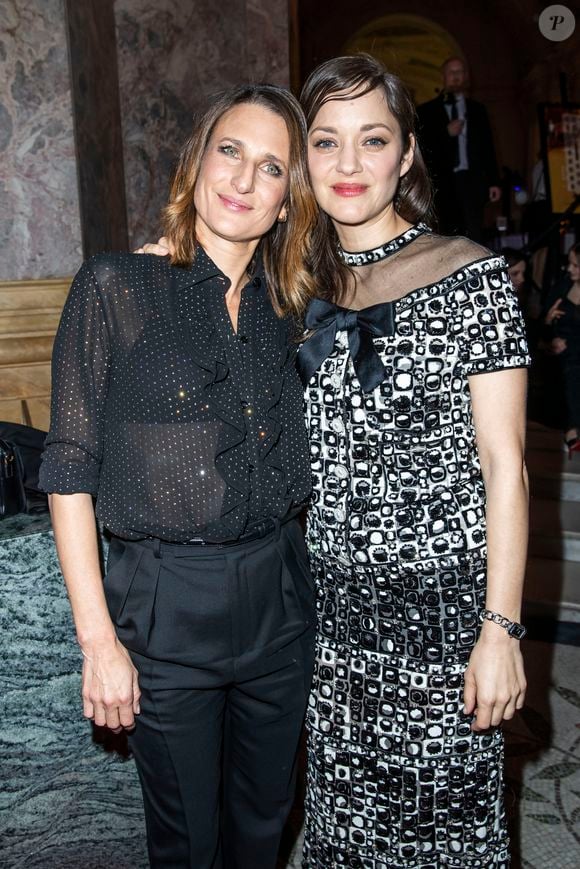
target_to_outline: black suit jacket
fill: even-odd
[[[446,186],[451,183],[456,151],[452,139],[447,130],[449,119],[444,102],[444,95],[442,94],[434,99],[419,106],[417,110],[419,119],[419,142],[429,170],[440,193],[444,193]],[[490,124],[486,109],[482,104],[466,97],[467,145],[467,156],[470,170],[478,181],[483,201],[487,200],[489,187],[498,184],[498,171]]]

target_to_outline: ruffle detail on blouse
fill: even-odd
[[[244,530],[248,515],[248,506],[252,493],[249,467],[245,472],[248,456],[244,447],[248,433],[239,391],[230,381],[230,357],[221,334],[218,319],[223,313],[219,296],[202,296],[198,287],[180,287],[178,301],[179,322],[192,358],[206,376],[203,383],[203,395],[213,415],[222,422],[215,455],[215,467],[226,486],[220,510],[220,537],[227,531],[227,539],[235,538]],[[295,350],[289,345],[288,324],[269,309],[261,323],[270,344],[267,358],[274,362],[265,369],[255,357],[254,364],[256,418],[263,424],[264,435],[256,455],[262,482],[260,489],[264,494],[261,509],[267,515],[284,516],[293,502],[292,489],[288,473],[277,448],[283,435],[281,416],[281,402],[285,400],[284,387],[295,361]],[[211,540],[211,526],[205,535]]]
[[[274,484],[273,488],[284,500],[283,515],[289,507],[292,500],[287,477],[279,456],[275,448],[279,441],[282,431],[282,426],[280,418],[280,404],[283,395],[286,373],[294,363],[295,356],[288,344],[287,326],[279,319],[277,333],[279,349],[277,378],[270,385],[269,400],[265,410],[268,428],[267,434],[262,445],[260,456],[264,466],[264,473],[269,473]]]
[[[182,290],[178,309],[180,325],[186,333],[188,350],[197,365],[206,375],[203,385],[203,395],[212,412],[223,423],[218,440],[214,466],[226,485],[220,513],[221,526],[228,528],[228,538],[238,536],[244,529],[247,513],[247,505],[250,495],[250,484],[247,476],[244,484],[239,474],[240,459],[236,458],[236,452],[246,439],[246,428],[241,406],[233,398],[234,394],[228,382],[229,367],[218,331],[208,311],[200,329],[200,317],[192,315],[187,290]],[[232,472],[234,468],[238,468],[237,478]],[[208,528],[208,540],[212,529]],[[199,305],[199,298],[194,301]]]

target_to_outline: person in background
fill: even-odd
[[[532,250],[530,257],[530,274],[534,283],[540,290],[542,296],[548,291],[550,270],[549,266],[549,255],[554,247],[558,248],[559,225],[553,226],[554,220],[547,195],[545,177],[545,170],[541,152],[537,156],[537,160],[531,171],[529,200],[523,209],[521,231],[528,235],[528,243]],[[552,225],[552,231],[545,235]]]
[[[468,85],[468,71],[464,60],[458,57],[449,57],[442,66],[443,88],[438,96],[418,107],[419,129],[419,141],[436,190],[435,202],[440,231],[447,235],[464,235],[479,243],[482,239],[485,203],[498,201],[501,196],[498,171],[492,134],[487,111],[482,104],[466,96]]]
[[[537,346],[540,334],[542,307],[540,291],[528,275],[529,265],[528,260],[521,250],[507,247],[501,250],[501,254],[507,262],[509,276],[518,298],[519,305],[525,320],[529,346],[533,354]]]
[[[560,359],[564,386],[566,413],[566,425],[564,433],[564,439],[570,459],[575,452],[580,452],[580,243],[576,242],[569,250],[567,270],[568,276],[568,288],[550,307],[545,318],[546,325],[550,326],[552,331],[551,352]]]
[[[293,798],[295,762],[311,676],[314,621],[314,591],[298,516],[311,490],[300,381],[295,368],[295,322],[311,294],[312,280],[303,266],[317,212],[306,174],[304,120],[297,101],[282,88],[263,85],[236,88],[218,97],[200,118],[181,154],[164,220],[173,251],[171,258],[104,253],[85,263],[75,278],[61,320],[54,348],[51,426],[39,480],[49,494],[55,537],[83,656],[83,709],[86,717],[113,730],[127,729],[142,785],[151,866],[179,869],[274,869],[281,832]],[[95,514],[112,535],[105,579],[100,569]]]

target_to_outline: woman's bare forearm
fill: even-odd
[[[116,637],[114,627],[109,615],[104,594],[99,555],[96,522],[92,499],[89,494],[79,493],[68,495],[51,494],[49,500],[57,550],[71,605],[79,644],[86,654],[91,654],[92,650],[115,643]]]
[[[94,720],[95,724],[108,727],[115,731],[135,726],[135,715],[139,713],[139,690],[137,672],[127,652],[118,640],[108,611],[104,593],[98,548],[96,523],[91,496],[83,493],[68,495],[52,494],[49,498],[58,555],[69,595],[79,643],[84,655],[82,678],[83,711],[85,716]]]
[[[524,459],[526,374],[520,370],[508,370],[469,378],[478,450],[486,493],[487,579],[485,607],[513,621],[520,621],[521,603],[526,561],[528,518],[528,485]],[[471,726],[474,731],[482,731],[512,717],[524,702],[526,683],[520,645],[501,625],[485,619],[464,675],[465,713],[475,716]]]
[[[486,510],[488,557],[486,608],[502,615],[513,621],[521,621],[521,605],[527,554],[528,532],[528,480],[523,456],[507,456],[500,461],[492,461],[485,477],[487,506]]]
[[[488,555],[486,607],[514,621],[520,621],[522,592],[526,565],[528,530],[528,479],[525,464],[525,409],[527,377],[523,370],[511,370],[469,378],[478,449],[486,495],[486,531]],[[500,636],[504,629],[489,631],[498,627],[489,622],[484,625],[485,632]]]

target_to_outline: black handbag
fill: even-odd
[[[0,438],[0,518],[17,514],[25,510],[26,500],[23,479],[23,471],[19,457],[12,443]]]
[[[46,432],[31,427],[10,422],[0,422],[0,519],[20,513],[36,514],[48,511],[48,496],[38,488],[39,469],[46,436]]]

